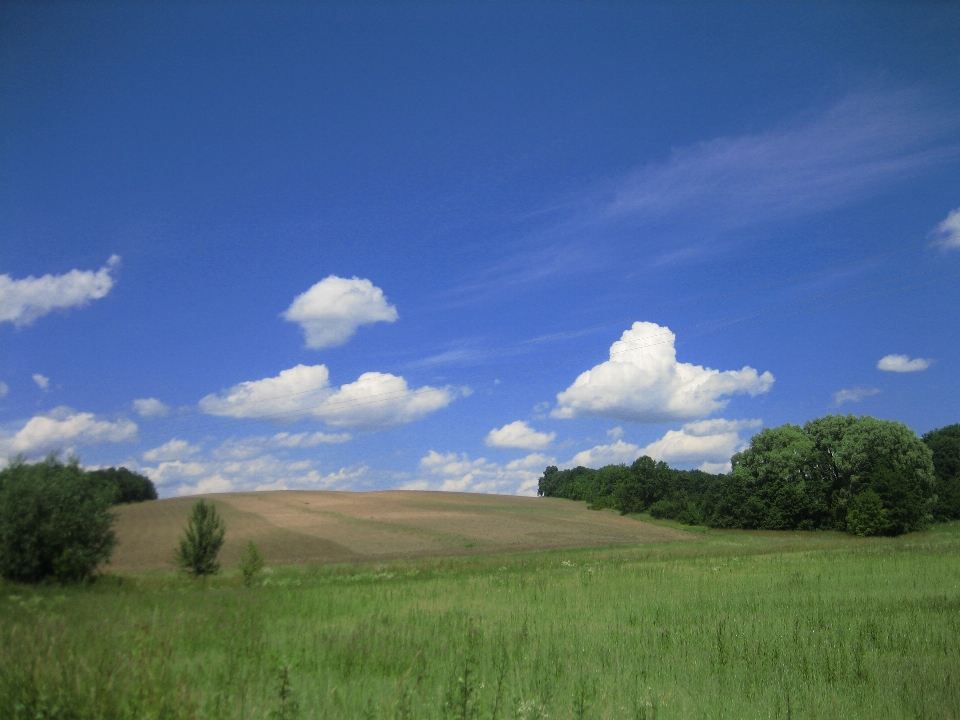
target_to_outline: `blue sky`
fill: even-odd
[[[902,421],[919,433],[960,420],[960,7],[955,3],[397,4],[3,3],[0,20],[0,455],[77,454],[86,466],[124,465],[150,475],[164,496],[233,490],[425,488],[531,494],[545,465],[626,463],[645,452],[676,466],[720,471],[758,429],[843,411]]]

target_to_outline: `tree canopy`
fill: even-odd
[[[733,456],[731,473],[720,475],[672,469],[665,463],[642,456],[630,466],[612,465],[597,470],[581,467],[561,471],[555,466],[547,467],[538,487],[541,495],[585,500],[595,508],[615,508],[622,513],[643,512],[659,517],[722,528],[765,529],[835,529],[863,535],[896,535],[922,528],[931,517],[931,508],[940,507],[943,513],[951,512],[960,496],[960,425],[929,433],[922,441],[902,423],[849,415],[820,417],[801,426],[789,424],[763,430],[752,438],[749,447]],[[935,452],[943,471],[934,472]]]

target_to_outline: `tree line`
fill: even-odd
[[[631,465],[609,465],[597,470],[581,467],[564,470],[549,465],[539,481],[538,495],[586,501],[593,509],[614,508],[622,514],[647,512],[653,517],[718,528],[789,530],[839,530],[862,536],[901,534],[921,529],[929,522],[960,519],[960,423],[932,431],[920,438],[903,424],[869,417],[833,415],[811,420],[802,426],[789,424],[764,430],[753,437],[748,448],[732,456],[730,473],[716,475],[696,470],[677,470],[643,455]]]

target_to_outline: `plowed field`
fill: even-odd
[[[226,542],[220,558],[225,566],[235,565],[244,546],[253,539],[269,564],[345,562],[508,552],[558,548],[656,543],[692,539],[688,533],[638,521],[608,511],[589,511],[583,504],[560,499],[414,491],[352,492],[301,491],[220,494],[206,497],[215,503],[227,526]],[[108,570],[116,571],[142,571],[170,568],[173,553],[196,497],[157,500],[118,508],[115,528],[119,542]]]

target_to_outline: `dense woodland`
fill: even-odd
[[[866,417],[836,415],[815,419],[802,426],[789,424],[764,430],[753,437],[749,447],[733,456],[731,473],[718,475],[674,469],[643,455],[631,465],[610,465],[597,470],[581,467],[561,471],[555,466],[547,467],[539,482],[539,495],[587,501],[593,509],[614,508],[623,514],[643,513],[688,524],[724,528],[788,530],[831,529],[862,535],[897,535],[923,528],[928,522],[960,519],[960,423],[929,432],[921,438],[903,424]]]

